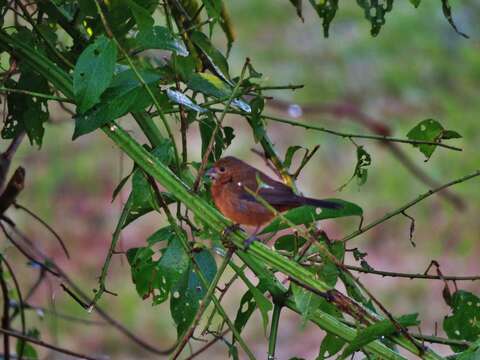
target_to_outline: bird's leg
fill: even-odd
[[[242,227],[241,229],[240,224],[237,223],[228,226],[224,228],[221,235],[222,237],[222,241],[223,245],[227,248],[234,246],[233,243],[229,242],[228,239],[230,235],[231,234],[236,231],[238,230],[242,231]]]
[[[254,241],[259,240],[260,240],[256,235],[258,234],[260,227],[260,225],[258,225],[255,229],[255,230],[244,242],[244,250],[246,251]]]

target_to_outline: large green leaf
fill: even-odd
[[[156,305],[165,301],[172,289],[177,286],[188,269],[189,263],[189,258],[182,245],[181,241],[177,236],[183,236],[186,241],[185,233],[178,234],[171,225],[157,231],[148,238],[148,247],[132,248],[127,251],[127,258],[131,267],[132,280],[136,287],[137,293],[144,299],[152,297],[152,304]],[[168,246],[161,250],[162,255],[159,260],[154,260],[155,251],[150,247],[155,244],[163,241],[168,242]]]
[[[73,89],[77,106],[77,113],[83,113],[88,110],[94,105],[98,103],[102,94],[108,87],[113,77],[117,54],[117,50],[114,42],[103,35],[96,39],[96,41],[85,49],[79,57],[74,69],[73,80]]]
[[[102,102],[82,115],[78,113],[75,117],[75,129],[73,139],[93,131],[109,122],[118,118],[129,112],[141,111],[153,103],[153,101],[132,70],[126,70],[115,76],[110,86],[105,92],[102,97]],[[158,89],[152,86],[165,78],[163,71],[149,71],[140,71],[142,77],[148,86],[149,84],[157,99],[164,109],[168,109],[169,103],[166,95]]]
[[[363,216],[363,210],[356,204],[350,202],[338,199],[326,199],[329,201],[342,205],[342,207],[338,209],[326,209],[316,208],[312,206],[304,206],[290,210],[281,216],[289,220],[289,221],[295,225],[306,224],[321,220],[341,217],[354,216]],[[281,218],[277,217],[261,231],[261,234],[278,231],[290,227],[290,225]]]
[[[480,340],[480,298],[470,292],[462,290],[458,290],[452,295],[450,305],[452,309],[452,314],[444,318],[443,327],[449,338],[469,341],[474,342]],[[452,346],[453,351],[463,351],[463,348],[459,346]]]
[[[205,295],[207,288],[203,286],[191,262],[190,262],[187,270],[181,273],[177,283],[171,287],[171,298],[170,307],[172,316],[177,326],[177,331],[178,337],[181,337],[191,324],[199,307],[200,302]],[[215,261],[210,252],[206,248],[198,251],[194,252],[193,256],[201,271],[209,284],[212,281],[216,273],[217,269]]]

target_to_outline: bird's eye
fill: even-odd
[[[225,167],[220,167],[219,170],[221,173],[225,172],[226,168],[225,170]]]

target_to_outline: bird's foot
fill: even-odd
[[[239,224],[233,224],[224,228],[221,234],[222,238],[222,240],[221,238],[223,244],[226,248],[230,248],[235,246],[231,241],[227,241],[229,240],[229,236],[234,232],[240,230],[242,230]]]
[[[262,241],[255,235],[257,234],[253,234],[246,239],[245,240],[243,244],[244,246],[243,250],[246,251],[247,251],[252,244],[256,241]]]

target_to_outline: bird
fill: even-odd
[[[261,198],[279,212],[282,212],[305,205],[329,209],[340,209],[342,205],[332,201],[310,198],[295,194],[292,188],[279,181],[275,180],[256,168],[233,156],[228,156],[217,160],[205,174],[212,181],[210,190],[213,201],[223,215],[233,221],[236,225],[255,226],[255,235],[261,227],[269,222],[276,216],[273,212],[257,200]]]

